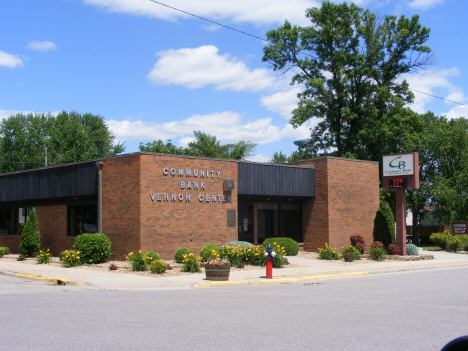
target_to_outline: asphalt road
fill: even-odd
[[[226,287],[222,288],[145,291],[113,291],[55,290],[47,285],[48,292],[22,293],[0,293],[1,316],[0,321],[0,349],[7,350],[316,350],[439,350],[449,341],[459,336],[468,335],[468,306],[466,294],[468,290],[468,268],[449,269],[373,275],[288,285]],[[2,289],[10,284],[0,276]]]

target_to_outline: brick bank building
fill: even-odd
[[[82,233],[103,232],[111,239],[114,259],[122,259],[130,250],[158,251],[164,259],[172,259],[176,248],[188,247],[196,253],[207,241],[219,245],[238,240],[261,244],[265,238],[282,236],[290,237],[303,244],[306,251],[316,251],[326,243],[339,249],[348,245],[350,235],[361,234],[369,245],[372,240],[373,222],[379,203],[379,163],[330,157],[317,158],[286,164],[266,164],[223,159],[201,158],[141,152],[77,163],[43,168],[0,175],[0,246],[8,246],[14,252],[18,252],[21,237],[19,233],[31,209],[35,209],[38,217],[42,248],[50,248],[54,255],[73,246],[75,237]]]

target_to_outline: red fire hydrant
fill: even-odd
[[[276,257],[276,252],[272,250],[272,246],[270,245],[268,245],[266,249],[265,255],[266,261],[266,278],[272,279],[272,271],[274,258]]]

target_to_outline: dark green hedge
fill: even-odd
[[[286,254],[286,256],[295,256],[298,254],[299,248],[299,244],[294,240],[290,238],[284,237],[279,237],[275,238],[270,238],[266,239],[263,243],[263,245],[265,248],[268,244],[273,245],[273,243],[275,243],[285,248]]]

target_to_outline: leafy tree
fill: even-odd
[[[126,150],[122,143],[113,144],[115,137],[106,125],[103,117],[90,114],[79,114],[75,112],[62,112],[56,117],[49,114],[18,114],[3,120],[0,124],[0,172],[10,172],[40,167],[44,165],[45,148],[47,148],[48,164],[54,164],[77,162],[117,154]]]
[[[29,256],[33,256],[33,254],[39,250],[40,246],[40,233],[38,229],[38,220],[36,215],[34,211],[31,211],[26,222],[23,230],[21,236],[21,240],[19,248],[20,252],[24,255]]]
[[[139,147],[141,151],[152,152],[176,154],[193,156],[219,158],[223,158],[241,160],[250,155],[253,151],[256,145],[248,141],[242,141],[232,144],[221,145],[215,136],[198,131],[194,131],[194,133],[196,140],[189,143],[187,148],[177,147],[172,144],[170,140],[165,144],[160,140],[145,144],[141,143]]]
[[[427,204],[436,209],[435,213],[442,223],[448,224],[453,220],[468,220],[468,120],[464,118],[454,119],[449,121],[444,117],[437,117],[431,112],[422,115],[424,128],[420,134],[419,140],[416,146],[419,151],[419,163],[420,189],[407,191],[407,207],[411,209],[413,214],[413,243],[418,244],[419,240],[417,226]]]
[[[297,142],[301,148],[307,148],[309,154],[329,154],[335,156],[374,160],[380,160],[382,154],[402,151],[407,139],[413,137],[413,130],[421,127],[420,117],[404,105],[413,102],[413,96],[406,81],[399,79],[402,74],[419,70],[431,65],[433,60],[430,47],[422,45],[429,39],[429,29],[420,25],[418,15],[411,18],[391,16],[381,18],[352,4],[335,4],[325,0],[320,8],[311,8],[305,12],[312,25],[308,27],[293,26],[287,21],[277,29],[266,33],[271,44],[265,47],[263,60],[272,64],[273,69],[285,72],[292,69],[295,73],[291,84],[301,84],[305,89],[298,95],[299,103],[290,121],[293,126],[298,126],[315,117],[321,120],[312,131],[311,138]]]

